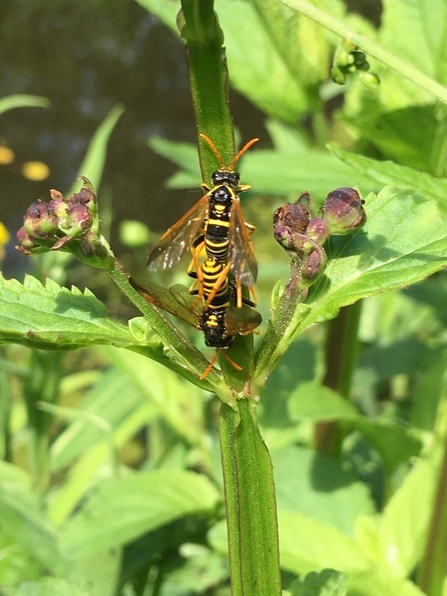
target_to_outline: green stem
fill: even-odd
[[[272,466],[269,454],[260,434],[254,415],[252,401],[245,399],[237,401],[238,413],[223,404],[220,413],[220,433],[229,547],[229,554],[232,596],[279,596],[281,592],[276,504]]]
[[[296,328],[297,320],[301,316],[298,307],[303,295],[302,283],[297,264],[292,263],[291,268],[291,277],[278,301],[274,312],[270,319],[266,333],[261,342],[256,354],[255,372],[253,377],[252,384],[253,391],[259,392],[264,386],[269,374],[274,368],[279,360],[287,350],[293,340],[293,334]]]
[[[338,35],[342,38],[348,38],[363,51],[370,56],[372,56],[432,95],[447,104],[447,89],[406,62],[396,57],[380,47],[374,42],[363,36],[352,31],[343,23],[338,21],[326,13],[318,9],[307,0],[282,0],[282,2],[322,25],[327,29]]]
[[[336,391],[348,401],[351,389],[352,377],[355,367],[358,351],[358,327],[361,313],[362,301],[357,302],[341,309],[338,317],[330,321],[326,345],[325,359],[326,363],[326,373],[323,381],[324,385]],[[316,425],[315,434],[315,446],[318,451],[336,457],[340,456],[341,447],[344,436],[344,427],[336,422],[322,422]]]
[[[0,371],[0,459],[6,461],[11,461],[10,426],[10,408],[11,398],[8,374],[3,365]],[[1,350],[1,355],[6,355],[6,349],[4,346]],[[6,357],[3,361],[6,362]]]
[[[438,484],[431,517],[423,558],[418,573],[417,580],[417,584],[427,596],[441,596],[443,593],[443,586],[447,571],[447,434],[444,440],[444,452],[438,479]]]

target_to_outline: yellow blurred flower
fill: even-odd
[[[5,146],[0,146],[0,164],[2,165],[6,165],[12,163],[15,159],[15,155],[13,151],[7,147]]]
[[[48,166],[42,162],[38,161],[30,161],[23,164],[22,168],[22,172],[25,177],[30,180],[35,181],[41,181],[47,179],[50,173],[50,170]]]
[[[1,221],[0,224],[0,260],[3,260],[5,253],[4,247],[8,242],[10,238],[8,231]]]

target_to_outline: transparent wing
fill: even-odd
[[[226,332],[231,335],[237,335],[235,334],[245,335],[254,331],[260,324],[262,320],[260,313],[254,309],[244,304],[241,309],[233,305],[228,307],[225,319]]]
[[[166,269],[171,267],[178,263],[183,256],[190,248],[196,238],[200,234],[207,216],[208,210],[208,202],[207,195],[204,195],[184,216],[168,229],[151,252],[148,258],[148,268],[153,271],[161,269]]]
[[[253,246],[240,206],[239,200],[234,200],[230,218],[230,227],[229,231],[231,270],[236,280],[241,282],[244,286],[253,286],[257,278],[258,269]]]
[[[186,287],[177,284],[168,289],[153,283],[141,285],[131,277],[129,281],[136,291],[149,303],[170,313],[197,328],[199,324],[199,318],[203,309],[202,305],[197,303],[197,297],[191,295]]]

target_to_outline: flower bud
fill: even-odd
[[[330,235],[330,231],[326,222],[323,218],[319,217],[315,217],[310,220],[305,232],[306,236],[313,240],[319,244],[322,245]]]
[[[370,88],[377,88],[380,84],[380,79],[377,74],[376,74],[372,72],[362,72],[359,76],[360,81],[366,86]]]
[[[327,257],[323,248],[315,243],[314,249],[308,255],[302,265],[301,272],[302,283],[304,287],[309,286],[314,283],[323,272],[327,261]]]
[[[20,246],[16,246],[16,249],[23,254],[27,256],[41,252],[47,250],[35,243],[34,239],[27,234],[24,227],[21,227],[18,231],[16,235],[17,239],[20,243]]]
[[[366,221],[366,213],[363,207],[363,203],[357,191],[348,187],[343,187],[329,193],[322,210],[324,219],[330,234],[336,234],[341,235],[346,234],[355,229],[363,226]]]
[[[48,238],[55,234],[57,230],[57,217],[48,211],[48,205],[40,200],[31,204],[26,213],[24,220],[24,230],[31,238]]]
[[[300,233],[304,232],[308,224],[310,217],[309,210],[305,204],[305,203],[309,196],[308,193],[303,193],[295,203],[288,203],[275,211],[273,217],[273,222],[274,228],[277,226],[284,226],[295,232]]]

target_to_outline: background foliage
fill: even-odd
[[[261,431],[273,459],[278,509],[283,586],[291,595],[318,594],[369,596],[442,594],[446,549],[431,532],[436,513],[442,529],[442,475],[445,434],[446,278],[441,269],[447,265],[445,104],[388,65],[368,57],[382,84],[376,89],[366,88],[354,74],[342,89],[328,80],[332,57],[340,39],[319,24],[274,0],[218,0],[215,7],[224,32],[231,84],[265,115],[266,133],[241,163],[242,180],[254,186],[243,207],[247,219],[257,225],[255,244],[260,265],[260,308],[267,321],[273,284],[289,280],[289,260],[273,242],[270,231],[273,210],[308,189],[316,210],[330,191],[339,186],[357,186],[365,200],[369,223],[355,237],[332,239],[326,248],[330,259],[325,275],[311,290],[308,301],[298,309],[290,334],[297,339],[278,361],[258,404]],[[163,359],[162,344],[138,318],[129,326],[110,319],[105,308],[91,293],[65,289],[67,262],[41,260],[34,273],[56,281],[2,280],[0,299],[2,454],[0,489],[0,586],[4,594],[165,595],[229,594],[227,552],[215,397],[155,361]],[[312,5],[444,87],[447,83],[445,35],[447,8],[446,0],[429,0],[416,6],[408,0],[384,0],[379,27],[338,0],[315,0]],[[327,347],[323,322],[335,316],[340,308],[367,296],[362,309],[357,340],[350,338],[355,364],[349,396],[328,386],[324,374],[335,355]],[[148,144],[180,167],[167,183],[173,188],[197,188],[201,181],[195,147],[152,136]],[[117,107],[98,130],[80,172],[100,182],[108,139],[122,111]],[[315,449],[314,427],[335,420],[342,437],[338,453]],[[176,32],[177,2],[144,0],[141,4]],[[65,348],[65,354],[35,350],[55,346]],[[201,347],[202,337],[190,336]]]

